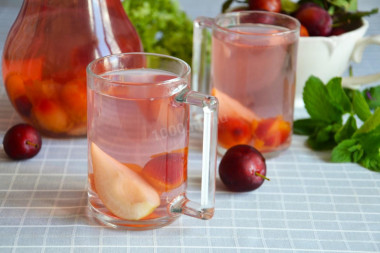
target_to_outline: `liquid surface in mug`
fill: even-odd
[[[234,32],[227,33],[215,30],[213,34],[212,51],[212,92],[219,100],[219,120],[218,141],[219,145],[226,149],[237,144],[249,144],[254,146],[262,152],[269,152],[281,150],[289,146],[291,139],[295,82],[295,76],[297,45],[297,35],[286,28],[271,25],[253,24],[244,24],[242,25],[228,28]]]
[[[102,76],[115,83],[106,87],[97,87],[97,92],[90,88],[88,92],[89,113],[88,129],[89,149],[89,201],[92,207],[104,215],[113,219],[128,220],[148,220],[168,216],[167,205],[173,198],[185,192],[187,173],[189,107],[184,104],[177,103],[172,89],[162,82],[176,78],[174,74],[156,70],[145,69],[141,70],[127,70],[109,73]],[[177,78],[178,82],[186,83]],[[177,83],[176,88],[182,85]]]

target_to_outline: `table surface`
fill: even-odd
[[[147,231],[123,231],[106,228],[91,222],[86,216],[87,204],[86,184],[87,178],[87,142],[86,138],[76,139],[56,139],[44,138],[41,152],[35,158],[25,161],[10,161],[0,148],[0,252],[178,252],[257,252],[380,252],[380,173],[374,173],[355,164],[329,163],[330,152],[315,152],[305,147],[305,137],[294,136],[291,147],[276,157],[267,160],[268,176],[272,179],[256,191],[245,193],[233,193],[226,191],[218,178],[217,184],[215,217],[211,220],[205,221],[183,216],[171,225],[160,229]],[[189,181],[188,194],[195,198],[200,195],[200,157],[199,140],[191,143],[189,158]],[[9,29],[18,12],[21,0],[0,0],[0,48],[1,52]],[[181,0],[181,5],[188,13],[191,18],[201,15],[212,16],[218,14],[221,1],[201,0],[194,1]],[[9,102],[1,82],[0,95],[0,140],[8,128],[21,121]],[[355,73],[366,73],[380,69],[380,51],[378,47],[371,47],[365,53],[363,63],[354,65]],[[367,34],[380,34],[380,14],[369,18],[371,26]],[[379,4],[377,0],[360,0],[359,4],[360,10],[367,10]],[[302,110],[297,110],[297,116],[304,114]],[[203,2],[209,7],[198,8]]]

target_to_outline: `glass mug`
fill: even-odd
[[[229,148],[238,144],[250,144],[266,155],[272,155],[288,147],[291,141],[295,91],[297,50],[300,24],[296,19],[286,15],[260,11],[243,11],[221,14],[214,19],[206,17],[199,17],[194,22],[193,89],[206,93],[210,93],[219,100],[218,138],[218,151],[221,155]],[[207,32],[206,28],[212,28],[211,59],[211,67],[210,82],[204,81],[207,76]]]
[[[211,219],[214,212],[218,102],[214,97],[196,92],[189,89],[191,71],[189,65],[177,58],[157,54],[143,53],[126,53],[99,58],[90,63],[87,68],[88,124],[88,176],[89,186],[88,190],[89,208],[94,218],[101,223],[112,227],[139,230],[158,228],[171,223],[182,214],[202,219]],[[186,194],[189,134],[189,105],[200,107],[204,110],[204,119],[201,202],[197,203],[188,199]]]

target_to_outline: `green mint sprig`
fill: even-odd
[[[293,129],[295,134],[308,135],[307,144],[314,150],[332,150],[331,157],[331,162],[350,162],[357,163],[369,169],[380,173],[380,86],[370,88],[360,92],[356,90],[343,89],[341,83],[342,79],[338,77],[331,79],[326,85],[317,77],[311,76],[306,82],[303,93],[303,98],[305,106],[310,118],[295,120]],[[359,128],[357,120],[361,122]]]
[[[372,87],[364,90],[362,93],[366,100],[366,101],[371,109],[375,109],[376,107],[380,107],[380,86],[375,86],[377,87]]]

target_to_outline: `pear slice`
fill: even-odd
[[[143,179],[135,172],[127,166],[119,162],[104,152],[95,144],[91,142],[91,153],[94,176],[95,187],[99,197],[106,207],[115,215],[123,219],[132,220],[138,220],[152,213],[160,204],[160,197],[156,190]]]
[[[249,122],[251,122],[259,120],[259,116],[254,113],[253,111],[246,107],[238,101],[234,99],[225,93],[213,87],[212,92],[211,92],[213,96],[217,97],[219,101],[219,119],[221,119],[231,117],[235,117],[237,116]]]

